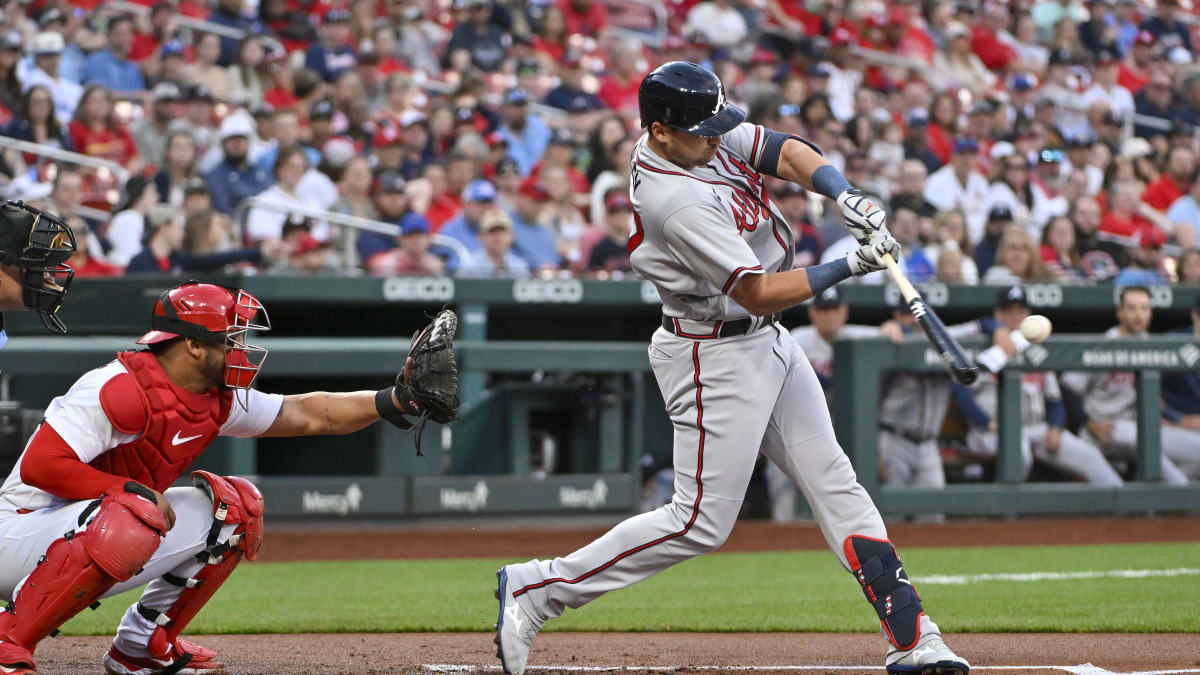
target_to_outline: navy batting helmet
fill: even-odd
[[[720,136],[732,130],[746,119],[746,111],[727,103],[724,90],[719,78],[707,68],[688,62],[676,61],[663,64],[647,75],[640,84],[638,96],[641,123],[642,127],[649,127],[654,121],[700,136],[709,137]]]

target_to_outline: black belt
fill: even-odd
[[[722,320],[715,321],[712,331],[707,334],[694,334],[686,332],[678,323],[678,319],[663,315],[662,320],[662,327],[669,332],[681,337],[696,339],[711,339],[721,337],[741,336],[747,334],[755,324],[755,319],[748,317],[728,321]],[[773,325],[777,320],[775,313],[762,318],[762,323],[757,327],[761,328]]]
[[[920,436],[912,432],[899,429],[890,425],[881,423],[879,427],[881,430],[909,441],[913,443],[918,444],[934,440],[936,440],[937,435],[925,437]]]

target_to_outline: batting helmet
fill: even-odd
[[[746,111],[727,103],[723,86],[720,80],[712,71],[691,62],[675,61],[661,65],[644,77],[640,85],[638,95],[641,124],[644,129],[656,122],[703,137],[715,137],[730,132],[746,119]]]
[[[61,219],[18,201],[8,201],[0,205],[0,263],[17,268],[21,278],[23,304],[26,309],[37,312],[44,326],[49,330],[60,333],[66,333],[65,325],[56,314],[64,300],[74,276],[72,268],[65,263],[76,250],[76,239],[70,227]]]
[[[187,337],[224,346],[226,362],[223,377],[223,387],[234,389],[237,400],[245,408],[248,400],[244,391],[250,388],[267,356],[267,349],[246,343],[249,331],[270,331],[270,322],[265,309],[258,299],[244,290],[191,281],[164,292],[155,303],[151,318],[151,330],[137,340],[137,344],[154,344],[182,337]]]

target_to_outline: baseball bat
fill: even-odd
[[[901,270],[890,254],[884,254],[880,259],[887,267],[910,311],[922,327],[928,339],[936,349],[956,380],[965,385],[970,385],[977,379],[978,370],[967,356],[960,344],[949,334],[940,318],[926,303]]]

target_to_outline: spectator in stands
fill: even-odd
[[[514,240],[511,220],[506,213],[498,209],[491,209],[484,213],[479,222],[479,235],[480,247],[463,264],[458,271],[459,276],[490,278],[511,278],[528,276],[530,272],[528,265],[511,250]]]
[[[528,265],[533,271],[554,270],[561,266],[561,257],[558,251],[556,233],[549,227],[542,223],[541,214],[549,197],[544,187],[536,177],[529,177],[522,182],[514,198],[513,209],[510,214],[514,232],[514,250]]]
[[[1137,396],[1134,372],[1116,372],[1090,371],[1064,373],[1061,378],[1064,389],[1064,402],[1085,431],[1079,435],[1099,447],[1109,458],[1128,462],[1135,459],[1137,446],[1136,407]],[[1163,482],[1170,484],[1185,484],[1189,478],[1200,479],[1200,432],[1164,424],[1161,429],[1162,465]],[[1121,289],[1116,312],[1119,324],[1105,332],[1105,337],[1111,339],[1135,339],[1148,337],[1152,314],[1150,293],[1145,287],[1129,286]]]
[[[981,282],[990,285],[1015,285],[1048,280],[1042,262],[1038,246],[1025,227],[1011,225],[1003,234],[997,247],[995,264],[988,268]]]
[[[169,125],[180,116],[180,107],[181,93],[175,85],[168,82],[162,82],[154,87],[150,94],[151,104],[147,114],[131,127],[131,134],[137,147],[139,155],[143,161],[152,166],[159,166],[163,164]]]
[[[356,62],[355,52],[348,44],[350,38],[349,13],[342,9],[331,9],[326,14],[320,32],[320,40],[308,49],[305,63],[306,67],[316,72],[327,82],[332,83],[343,73],[354,69]]]
[[[192,85],[185,91],[184,117],[175,123],[180,128],[188,129],[196,143],[198,156],[203,157],[214,144],[219,135],[218,129],[214,127],[214,109],[216,101],[211,91],[205,85]],[[226,118],[234,116],[229,114]]]
[[[1183,285],[1200,285],[1200,249],[1194,248],[1190,248],[1184,250],[1180,255],[1178,261],[1178,284]]]
[[[1076,230],[1076,247],[1084,273],[1090,282],[1104,281],[1115,277],[1126,258],[1124,247],[1111,241],[1103,241],[1100,237],[1100,228],[1102,219],[1100,203],[1090,196],[1077,199],[1069,213]]]
[[[471,65],[485,72],[491,73],[499,70],[512,45],[512,40],[508,33],[498,25],[491,22],[493,8],[491,0],[461,0],[454,5],[462,8],[459,20],[454,28],[446,45],[443,64],[448,69],[464,73]]]
[[[703,35],[708,44],[719,49],[729,49],[741,44],[745,39],[749,30],[746,20],[739,8],[730,0],[705,0],[692,6],[687,15],[687,20],[682,31],[689,36],[698,33]]]
[[[184,189],[183,209],[185,214],[189,216],[194,213],[213,208],[211,194],[207,182],[202,178],[194,178],[188,182]]]
[[[273,171],[279,149],[287,146],[299,145],[303,148],[310,165],[317,165],[320,161],[320,153],[312,147],[301,145],[301,119],[299,113],[293,108],[282,108],[275,111],[272,124],[274,135],[273,143],[254,161],[256,167],[269,173]]]
[[[331,262],[331,248],[328,242],[324,242],[302,230],[298,234],[287,241],[289,253],[285,260],[278,263],[270,269],[270,274],[294,276],[312,276],[334,274],[338,273],[339,268]]]
[[[1080,23],[1078,27],[1079,41],[1088,51],[1093,58],[1098,58],[1105,52],[1116,54],[1117,27],[1110,14],[1111,3],[1106,0],[1093,0],[1086,3],[1089,15],[1088,20]]]
[[[1188,192],[1172,202],[1165,215],[1171,226],[1171,232],[1178,243],[1183,246],[1195,247],[1200,236],[1200,166],[1191,171]]]
[[[159,66],[157,75],[147,82],[156,84],[164,82],[169,82],[179,87],[182,92],[188,85],[187,69],[188,65],[184,58],[184,48],[181,42],[171,41],[163,44],[159,50]]]
[[[265,91],[266,75],[264,71],[265,53],[260,37],[256,35],[247,35],[238,44],[235,60],[226,70],[229,83],[227,98],[232,105],[252,107],[262,102]]]
[[[183,213],[167,205],[159,205],[147,215],[147,237],[142,251],[130,261],[125,274],[152,274],[177,276],[181,273],[218,270],[228,265],[243,262],[257,263],[263,260],[263,253],[259,246],[209,254],[193,254],[183,250],[185,231]],[[203,218],[207,214],[196,214],[190,218]],[[216,217],[210,212],[207,217]]]
[[[552,229],[557,235],[559,251],[567,264],[575,265],[581,263],[580,239],[586,227],[587,223],[577,205],[566,170],[561,167],[547,167],[540,172],[539,178],[547,193],[548,199],[541,215],[542,223]]]
[[[59,32],[40,32],[35,36],[33,44],[34,68],[27,73],[23,80],[23,86],[26,92],[31,88],[39,85],[45,87],[52,96],[55,115],[62,126],[68,124],[79,102],[83,92],[83,87],[60,74],[60,65],[65,45],[63,38]]]
[[[89,85],[99,85],[120,95],[140,99],[145,89],[145,83],[139,66],[128,60],[133,38],[133,21],[128,15],[120,14],[109,18],[107,26],[107,47],[93,52],[83,63],[82,82]]]
[[[235,248],[231,219],[224,214],[207,209],[185,214],[183,250],[197,255],[229,251]]]
[[[1036,224],[1045,221],[1050,216],[1046,211],[1048,198],[1043,189],[1030,180],[1031,163],[1026,158],[1018,154],[1010,154],[999,162],[999,170],[989,187],[986,203],[989,210],[1002,206],[1008,209],[1017,223],[1027,227],[1036,227],[1040,229]]]
[[[628,195],[622,191],[612,191],[606,199],[606,213],[604,222],[600,224],[602,237],[592,246],[587,258],[587,270],[603,278],[615,272],[628,273],[632,269],[629,261],[628,242],[632,228],[632,219],[633,207]]]
[[[120,164],[132,173],[138,173],[142,167],[142,162],[138,157],[135,144],[128,130],[116,120],[113,110],[113,103],[108,91],[103,85],[91,84],[86,88],[68,128],[72,143],[78,152]]]
[[[994,264],[1000,239],[1014,222],[1011,210],[1006,205],[997,205],[989,209],[982,237],[975,247],[974,259],[979,274],[985,274]]]
[[[1151,227],[1138,230],[1134,236],[1135,244],[1129,247],[1129,264],[1112,280],[1116,286],[1143,286],[1168,285],[1168,279],[1162,268],[1163,258],[1162,248],[1166,241],[1164,234],[1156,228]]]
[[[1135,236],[1139,230],[1156,226],[1146,216],[1151,212],[1139,197],[1143,192],[1142,183],[1136,180],[1120,180],[1113,184],[1107,204],[1108,209],[1101,221],[1101,231],[1119,237],[1130,238]]]
[[[941,160],[928,148],[928,134],[929,116],[927,111],[923,108],[915,108],[907,114],[905,122],[905,135],[902,143],[905,158],[921,161],[925,166],[927,173],[936,171],[941,167]]]
[[[71,150],[73,147],[64,127],[55,116],[51,92],[44,85],[34,85],[26,90],[12,120],[2,131],[5,136],[54,148]],[[50,161],[38,155],[24,154],[23,158],[28,164],[40,165]]]
[[[932,219],[938,209],[925,198],[924,194],[928,174],[925,166],[920,160],[908,159],[903,162],[900,167],[897,188],[888,203],[892,210],[901,207],[907,208],[917,213],[923,221]],[[863,165],[868,165],[870,159],[864,156],[858,162]],[[923,232],[928,228],[922,228]]]
[[[108,226],[107,237],[112,247],[107,256],[109,261],[119,266],[127,266],[132,258],[140,252],[145,232],[145,219],[150,209],[159,203],[159,196],[154,182],[141,175],[134,175],[127,180],[121,199],[114,208],[114,215]]]
[[[809,193],[801,186],[795,183],[785,182],[781,188],[770,195],[774,197],[777,206],[791,228],[794,252],[793,263],[794,267],[806,267],[818,264],[821,250],[821,243],[816,228],[812,226],[808,213],[809,201]],[[627,192],[627,186],[622,186],[622,192]]]
[[[482,217],[493,208],[497,196],[494,186],[486,180],[475,180],[466,187],[462,194],[462,209],[458,216],[445,223],[439,233],[457,240],[467,247],[469,252],[474,253],[482,248],[480,237]],[[511,235],[511,221],[509,221],[509,230]]]
[[[1070,284],[1080,283],[1086,280],[1076,245],[1076,232],[1074,224],[1068,216],[1056,216],[1049,221],[1043,230],[1040,247],[1040,256],[1048,276],[1058,282]]]
[[[259,201],[268,203],[277,208],[255,207],[248,212],[246,222],[246,236],[251,241],[282,238],[284,226],[293,216],[305,220],[313,217],[301,212],[291,213],[288,209],[323,211],[327,205],[309,191],[300,189],[301,181],[311,168],[304,148],[296,145],[282,147],[278,152],[273,172],[275,183],[255,197]],[[310,234],[322,240],[328,238],[328,225],[322,221],[311,224]]]
[[[1166,52],[1177,47],[1183,47],[1187,52],[1192,52],[1193,48],[1188,26],[1178,19],[1176,14],[1180,9],[1180,0],[1163,0],[1158,3],[1157,14],[1152,15],[1142,23],[1141,29],[1148,31],[1156,38],[1161,49]]]
[[[1155,180],[1149,183],[1141,195],[1141,201],[1148,206],[1161,212],[1166,212],[1174,202],[1189,192],[1193,182],[1193,175],[1196,170],[1196,153],[1187,145],[1175,145],[1169,149],[1163,173]]]
[[[560,62],[559,75],[559,84],[546,95],[544,103],[549,106],[560,109],[572,114],[588,113],[605,109],[605,105],[595,94],[586,90],[584,84],[585,73],[580,54],[573,51],[567,53]]]
[[[947,45],[935,54],[934,65],[935,80],[949,88],[964,87],[978,93],[992,88],[996,81],[996,77],[972,50],[970,29],[955,20],[946,27]]]
[[[945,267],[944,274],[959,279],[959,283],[976,284],[979,280],[979,273],[974,261],[970,256],[974,249],[969,240],[965,218],[961,210],[956,208],[948,211],[939,211],[932,221],[932,230],[926,239],[927,243],[923,250],[938,271],[938,275],[943,276],[943,267]],[[956,253],[951,262],[944,265],[940,257],[948,251]]]
[[[602,82],[597,94],[607,107],[623,117],[635,117],[638,111],[637,100],[637,91],[643,76],[641,43],[635,40],[623,40],[614,43],[611,49],[609,61],[609,74]]]
[[[560,168],[565,172],[572,192],[576,195],[580,196],[588,194],[590,187],[586,177],[573,164],[575,145],[574,139],[570,131],[564,128],[560,128],[553,131],[550,141],[541,158],[531,171],[529,176],[538,177],[542,171],[549,168]]]
[[[605,3],[601,0],[558,0],[557,7],[561,12],[566,34],[578,34],[599,39],[605,36],[609,25],[608,11]]]
[[[23,45],[23,40],[19,32],[14,30],[6,33],[0,37],[0,117],[0,122],[6,123],[11,119],[11,115],[18,109],[22,91],[22,86],[18,71],[19,62]]]
[[[229,76],[226,68],[218,63],[221,56],[221,37],[213,33],[198,33],[193,46],[194,60],[187,69],[187,76],[192,85],[203,85],[218,99],[223,101],[228,100],[230,88]]]
[[[504,103],[501,109],[501,123],[498,130],[508,145],[508,156],[512,157],[517,163],[522,175],[528,175],[543,155],[553,134],[540,117],[530,113],[528,109],[530,98],[529,93],[522,89],[511,89],[505,94]]]
[[[219,136],[223,157],[221,162],[204,177],[210,190],[213,207],[218,211],[231,216],[244,200],[265,190],[271,185],[271,175],[266,171],[251,165],[247,156],[253,131],[250,121],[241,115],[231,115],[222,121]]]
[[[973,138],[961,138],[955,143],[950,160],[947,164],[933,173],[926,179],[923,192],[925,200],[941,211],[960,208],[965,215],[970,241],[978,241],[982,235],[987,215],[986,198],[989,189],[987,181],[977,168],[979,145]]]
[[[49,211],[57,215],[66,222],[79,215],[78,210],[82,204],[84,181],[78,169],[71,165],[64,164],[59,166],[53,181]],[[103,258],[108,246],[107,241],[100,237],[100,224],[83,217],[89,227],[90,233],[86,240],[77,240],[78,247],[88,246],[90,256]]]
[[[1172,88],[1171,76],[1169,72],[1160,68],[1155,68],[1149,71],[1148,80],[1143,88],[1134,96],[1135,110],[1136,114],[1157,118],[1166,123],[1173,123],[1180,119],[1180,108],[1181,104]],[[1156,136],[1165,136],[1170,130],[1158,125],[1151,125],[1135,120],[1134,136],[1150,139]]]
[[[179,207],[183,206],[185,189],[190,182],[198,177],[195,143],[189,132],[182,130],[174,130],[167,135],[163,162],[153,179],[160,201]]]
[[[920,218],[917,212],[905,206],[892,209],[889,220],[889,228],[897,242],[901,242],[902,249],[899,264],[909,279],[915,282],[930,280],[935,276],[936,268],[924,251],[920,239]],[[885,283],[882,278],[873,283]]]
[[[379,220],[398,225],[411,210],[411,201],[406,191],[407,185],[403,177],[394,171],[386,171],[379,176],[374,193],[374,205]],[[362,265],[366,268],[370,268],[374,257],[395,247],[396,243],[395,238],[377,232],[359,231],[356,238],[356,250]]]
[[[248,18],[243,12],[243,0],[217,0],[216,5],[208,21],[253,34],[260,34],[264,31],[264,27],[259,21]],[[231,65],[234,61],[238,44],[238,38],[222,36],[219,64],[223,66]]]
[[[109,277],[120,276],[123,272],[122,268],[108,263],[92,255],[88,246],[84,244],[90,234],[90,229],[87,223],[82,217],[74,216],[63,220],[72,230],[79,245],[68,261],[77,278],[98,277]]]
[[[369,159],[361,154],[348,159],[343,167],[338,185],[339,197],[329,209],[334,212],[366,219],[375,219],[379,216],[370,196],[373,179]]]
[[[431,239],[428,220],[421,214],[409,211],[399,222],[401,232],[396,238],[397,246],[372,257],[368,269],[371,274],[382,276],[441,276],[445,271],[445,265],[442,260],[429,251]]]

